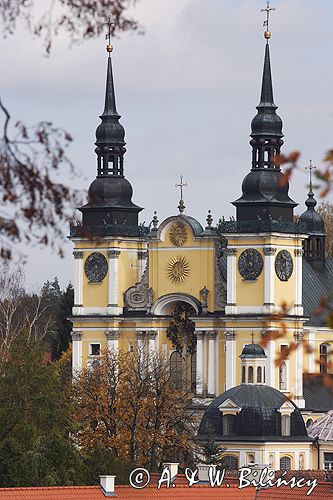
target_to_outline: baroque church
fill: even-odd
[[[139,349],[148,356],[160,352],[170,361],[171,376],[176,383],[181,382],[185,367],[194,405],[200,418],[199,440],[204,438],[208,423],[213,429],[217,440],[227,444],[226,461],[234,469],[249,462],[266,463],[275,468],[296,469],[333,469],[333,444],[306,431],[333,408],[333,398],[322,378],[327,374],[333,331],[326,326],[324,314],[314,314],[322,296],[329,296],[333,275],[333,261],[325,256],[325,231],[323,219],[317,211],[311,183],[305,210],[301,217],[295,218],[294,210],[297,205],[289,196],[289,185],[275,159],[283,144],[282,121],[274,104],[269,41],[271,36],[267,25],[265,51],[260,101],[251,124],[251,158],[249,171],[244,177],[241,196],[234,201],[237,217],[214,224],[209,210],[204,225],[186,213],[182,193],[177,212],[159,223],[156,213],[148,227],[139,222],[140,207],[132,201],[133,189],[124,172],[125,132],[117,110],[111,57],[112,45],[107,46],[108,53],[105,104],[96,133],[97,176],[88,189],[88,202],[80,208],[82,222],[70,228],[70,238],[74,245],[75,294],[72,318],[73,376],[85,366],[94,366],[99,360],[101,349],[130,350]],[[180,351],[170,333],[170,325],[184,324],[184,318],[191,327],[191,349]],[[297,349],[288,349],[294,343]]]

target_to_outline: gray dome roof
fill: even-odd
[[[308,198],[305,203],[307,209],[300,217],[300,221],[306,224],[307,232],[310,234],[321,235],[325,235],[325,226],[324,221],[322,215],[315,210],[317,202],[314,198],[314,193],[310,190],[309,195],[308,193]]]
[[[96,206],[114,206],[128,208],[136,207],[131,200],[133,192],[132,186],[128,180],[121,176],[102,176],[95,179],[90,186],[88,192],[89,204]]]
[[[251,343],[252,344],[248,344],[244,347],[240,356],[240,358],[267,358],[267,354],[266,356],[264,349],[261,346],[257,344]]]
[[[310,440],[307,433],[301,413],[297,406],[291,401],[281,392],[271,387],[263,385],[248,385],[244,384],[232,388],[217,397],[209,406],[206,410],[200,425],[198,436],[203,438],[205,436],[207,427],[211,427],[217,440],[229,441],[239,441],[243,440],[252,441],[298,441],[306,441]],[[236,415],[235,428],[235,435],[223,436],[223,419],[222,414],[218,407],[229,399],[242,410]],[[287,401],[295,408],[291,416],[291,436],[281,437],[281,415],[278,409]]]

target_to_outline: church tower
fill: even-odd
[[[124,167],[125,143],[125,131],[119,120],[121,116],[117,113],[111,55],[113,48],[109,40],[107,47],[108,56],[104,111],[100,116],[101,121],[96,131],[97,176],[89,187],[87,203],[79,209],[82,213],[82,223],[71,227],[70,238],[74,244],[75,274],[74,303],[72,320],[73,324],[73,373],[82,369],[82,359],[94,363],[104,344],[116,348],[121,340],[119,334],[120,316],[123,312],[124,300],[124,291],[131,285],[141,279],[146,263],[146,236],[149,229],[138,223],[138,214],[143,209],[132,202],[133,189],[130,183],[125,177]]]
[[[310,161],[309,171],[310,169],[310,187],[307,200],[305,202],[307,209],[300,217],[300,221],[306,225],[306,231],[309,235],[308,239],[304,241],[304,257],[316,271],[324,272],[325,268],[325,239],[326,237],[324,220],[321,214],[316,211],[315,208],[317,204],[312,188],[312,170],[313,168]]]
[[[253,330],[257,344],[264,337],[267,357],[266,380],[267,384],[288,394],[293,394],[293,399],[300,407],[304,406],[302,391],[302,346],[290,353],[285,361],[287,368],[282,372],[274,363],[287,348],[284,344],[299,343],[303,337],[302,276],[302,243],[306,235],[302,234],[302,225],[293,221],[293,210],[296,204],[289,196],[289,184],[275,160],[283,144],[282,121],[277,112],[277,107],[274,103],[269,41],[271,36],[268,26],[270,8],[268,4],[265,38],[266,42],[260,101],[251,126],[252,168],[242,183],[242,196],[233,203],[236,207],[236,219],[222,224],[222,232],[228,241],[227,254],[227,304],[225,310],[226,330],[230,332],[226,337],[226,390],[241,383],[241,369],[235,364],[234,353],[239,357]]]

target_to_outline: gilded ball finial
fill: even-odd
[[[107,52],[110,53],[113,51],[113,47],[112,44],[108,44],[106,47]]]
[[[269,31],[265,31],[264,36],[266,40],[269,40],[271,37],[271,32]]]

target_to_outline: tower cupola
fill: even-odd
[[[110,30],[109,32],[109,42],[107,46],[108,56],[104,111],[100,116],[101,121],[96,130],[96,134],[97,176],[90,186],[88,192],[88,203],[79,209],[83,214],[83,226],[87,228],[92,235],[97,234],[101,235],[101,226],[103,234],[136,235],[138,226],[138,214],[143,209],[132,202],[133,189],[130,183],[125,177],[124,173],[125,137],[125,129],[119,121],[121,116],[117,113],[111,55],[113,48],[110,42]]]
[[[307,209],[300,217],[300,222],[305,223],[306,227],[306,232],[309,236],[303,243],[304,256],[314,269],[318,271],[323,272],[325,268],[325,239],[326,237],[324,220],[321,214],[315,210],[317,203],[315,199],[312,187],[312,170],[316,168],[312,166],[310,161],[310,166],[306,167],[310,170],[310,187],[307,200],[305,202]]]
[[[242,384],[265,384],[266,378],[266,360],[267,356],[263,348],[259,344],[255,344],[252,339],[252,343],[245,345],[240,356],[241,361],[242,377]]]
[[[270,220],[293,222],[293,209],[297,205],[289,196],[289,183],[283,176],[280,168],[275,162],[275,157],[279,154],[283,144],[282,121],[276,111],[278,107],[274,104],[269,40],[272,34],[268,29],[268,17],[265,23],[267,29],[265,33],[266,43],[260,101],[257,107],[257,113],[251,124],[252,169],[243,181],[242,187],[243,195],[233,203],[237,210],[237,221],[254,220],[272,221]]]

